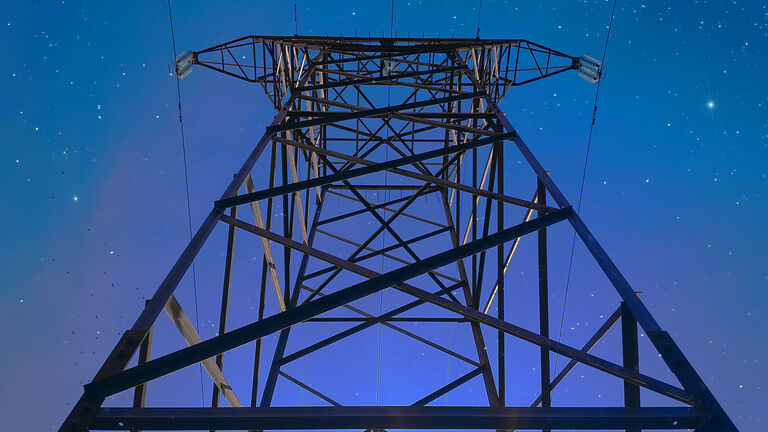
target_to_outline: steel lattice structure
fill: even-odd
[[[593,430],[694,429],[699,432],[737,430],[668,333],[661,328],[497,105],[509,88],[575,69],[590,82],[600,79],[600,63],[588,57],[574,57],[526,40],[397,38],[248,36],[197,52],[186,52],[177,58],[177,76],[184,78],[195,64],[262,86],[278,113],[130,330],[126,331],[63,424],[61,431],[109,430],[420,429],[586,429]],[[379,324],[471,366],[469,372],[439,388],[424,388],[422,398],[387,406],[342,406],[323,389],[315,388],[286,372],[286,365]],[[549,328],[547,228],[557,223],[571,225],[617,293],[616,308],[590,340],[578,349],[552,339]],[[219,334],[203,341],[173,293],[216,226],[228,226]],[[505,319],[505,285],[510,283],[506,271],[524,235],[536,237],[539,329],[532,331]],[[211,407],[151,408],[143,406],[149,381],[201,362],[214,384]],[[552,407],[551,392],[579,364],[618,378],[624,387],[623,407]],[[236,230],[240,241],[260,246],[261,271],[253,280],[259,291],[258,316],[239,328],[227,329]],[[529,406],[507,407],[506,373],[515,360],[505,358],[505,342],[510,337],[534,344],[540,352],[540,395]],[[224,374],[223,353],[245,345],[256,347],[249,407],[240,400]],[[467,356],[406,327],[413,322],[466,325],[474,352]],[[151,360],[152,330],[164,309],[190,346]],[[680,384],[658,380],[639,372],[638,323]],[[482,380],[486,406],[430,406],[436,399],[472,380]],[[297,385],[329,405],[308,407],[272,406],[278,378]],[[622,364],[588,353],[616,322],[621,322]],[[293,327],[300,325],[345,325],[288,353],[287,345]],[[520,182],[503,165],[514,152],[532,169],[525,172],[533,198],[517,197],[508,190]],[[387,289],[409,300],[381,313],[371,313],[358,303]],[[134,389],[133,407],[102,408],[105,397]],[[263,337],[279,333],[268,370],[260,369]],[[663,395],[671,402],[669,406],[641,407],[640,388]],[[556,353],[570,361],[552,377],[550,359]],[[489,328],[494,332],[496,359],[490,358],[486,346]],[[237,213],[248,211],[251,223]]]

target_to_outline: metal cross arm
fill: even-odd
[[[584,79],[595,82],[601,78],[600,62],[589,56],[578,57],[523,39],[465,39],[415,38],[280,36],[250,35],[194,52],[188,52],[177,61],[177,75],[182,79],[190,73],[192,65],[198,65],[246,81],[261,84],[268,96],[276,102],[281,100],[285,94],[295,92],[324,91],[331,88],[354,85],[383,83],[408,86],[406,79],[439,73],[446,75],[441,86],[443,90],[450,90],[456,71],[452,66],[420,70],[413,67],[429,63],[425,59],[431,56],[446,55],[454,49],[465,56],[481,82],[494,100],[501,100],[509,87],[523,85],[571,70],[577,70]],[[298,74],[308,67],[321,67],[306,86],[298,86]],[[330,80],[328,74],[356,74],[358,79]],[[322,59],[308,60],[316,51],[324,54]],[[454,90],[460,91],[470,83],[458,83]]]

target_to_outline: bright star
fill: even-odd
[[[715,105],[715,103],[711,100],[707,102],[707,104],[708,108],[713,109]]]

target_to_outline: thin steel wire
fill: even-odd
[[[190,243],[192,239],[191,213],[187,161],[185,138],[182,116],[182,107],[180,87],[180,81],[177,76],[176,81],[181,141],[182,147],[182,156],[183,160],[188,223],[188,231]],[[195,318],[196,330],[199,335],[199,317],[198,296],[196,284],[196,277],[195,264],[193,260],[191,267],[192,271],[195,309]],[[171,4],[170,0],[168,0],[168,7],[170,28],[174,59],[174,62],[177,56],[177,51],[175,41]],[[203,379],[202,365],[198,363],[199,369],[201,397],[201,404],[205,403]]]
[[[596,117],[601,79],[597,81],[594,103],[592,121],[590,125],[585,158],[577,206],[577,213],[580,213],[582,203],[583,193],[593,133],[593,129],[596,123]],[[574,230],[572,241],[566,283],[560,324],[558,336],[558,342],[561,341],[569,289],[572,272],[572,266],[574,254],[576,235]],[[601,66],[604,67],[610,37],[615,14],[617,0],[614,0],[607,33],[604,49],[601,60]],[[560,355],[556,354],[553,367],[553,374],[557,372],[557,362]]]

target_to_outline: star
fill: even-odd
[[[711,100],[707,102],[707,106],[709,109],[713,109],[715,105],[714,101]]]

